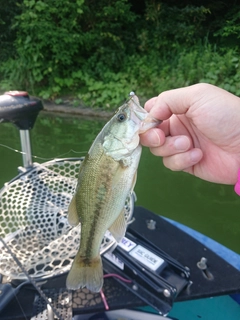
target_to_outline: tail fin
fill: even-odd
[[[100,255],[97,257],[91,260],[86,263],[86,259],[80,258],[77,255],[74,260],[66,281],[66,285],[68,289],[75,290],[85,287],[89,289],[90,291],[95,292],[99,292],[103,285],[103,276],[102,261]]]

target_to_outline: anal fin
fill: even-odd
[[[115,238],[117,242],[120,242],[121,240],[124,236],[126,232],[127,223],[126,222],[124,213],[125,213],[124,207],[123,209],[117,218],[114,222],[109,229],[109,230],[114,238]]]

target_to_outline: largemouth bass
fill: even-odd
[[[68,220],[71,225],[75,226],[81,223],[81,233],[80,246],[69,273],[66,282],[67,288],[74,290],[81,288],[86,287],[93,292],[99,292],[103,284],[103,276],[102,263],[100,255],[100,249],[101,243],[106,231],[109,230],[118,243],[126,233],[126,223],[124,215],[124,207],[126,198],[133,190],[136,180],[137,169],[141,154],[142,147],[139,142],[139,134],[159,124],[159,121],[150,117],[146,110],[142,108],[136,95],[132,92],[128,101],[120,107],[116,113],[103,128],[96,138],[82,164],[81,164],[76,192],[69,206],[68,215]]]

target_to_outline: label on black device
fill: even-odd
[[[165,263],[165,261],[154,253],[142,246],[137,244],[131,240],[125,237],[124,237],[118,245],[121,248],[127,252],[131,256],[142,264],[148,268],[153,271],[155,271]],[[111,252],[108,252],[104,254],[105,259],[106,258],[115,265],[119,267],[122,271],[124,268],[124,263],[115,255]],[[109,232],[108,231],[107,237],[111,239],[112,237],[111,233]]]

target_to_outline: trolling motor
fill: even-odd
[[[0,96],[0,122],[11,122],[19,129],[20,133],[21,144],[23,157],[23,166],[27,169],[32,167],[32,159],[30,139],[29,134],[29,130],[33,128],[35,122],[39,112],[43,109],[43,105],[41,100],[29,97],[28,93],[24,91],[9,91]]]

